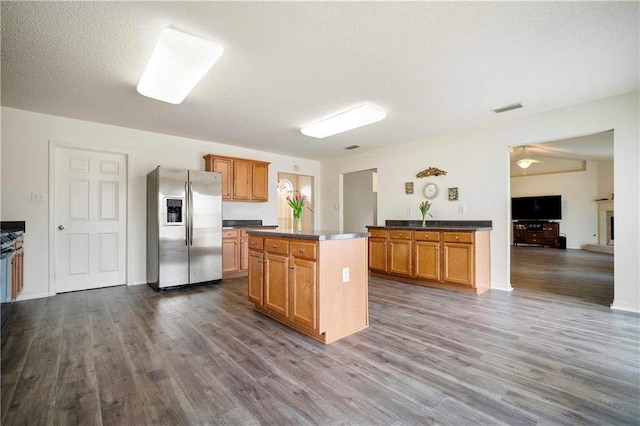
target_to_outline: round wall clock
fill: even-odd
[[[438,196],[439,190],[438,186],[434,183],[433,182],[429,182],[424,185],[423,192],[424,196],[428,199],[434,199]]]

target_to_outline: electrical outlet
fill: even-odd
[[[343,283],[347,283],[349,280],[349,267],[346,267],[342,269],[342,279]]]
[[[463,205],[459,205],[458,208],[458,213],[460,214],[464,214],[465,212],[465,206]]]
[[[45,200],[45,195],[44,193],[40,193],[32,192],[31,195],[31,201],[34,202],[44,202]]]
[[[412,208],[407,208],[407,214],[410,215],[412,214]]]

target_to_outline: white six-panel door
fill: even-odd
[[[55,248],[55,292],[65,292],[126,284],[126,219],[127,171],[125,154],[93,151],[61,147],[56,147],[55,158]]]

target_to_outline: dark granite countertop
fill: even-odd
[[[26,222],[24,221],[0,221],[0,228],[1,232],[12,232],[19,231],[26,232]]]
[[[234,228],[273,228],[278,226],[276,225],[263,225],[261,220],[223,220],[222,222],[223,228],[229,229]]]
[[[287,238],[318,241],[363,238],[369,237],[371,233],[365,232],[354,232],[342,233],[334,231],[324,231],[320,230],[296,232],[281,230],[250,230],[247,234],[256,236],[280,238]]]
[[[444,220],[427,220],[424,228],[421,221],[407,220],[386,220],[385,225],[371,226],[367,226],[367,228],[393,228],[400,229],[423,230],[455,230],[466,231],[473,230],[477,231],[490,230],[492,229],[492,221],[488,220],[470,220],[466,221]]]

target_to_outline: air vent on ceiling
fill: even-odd
[[[516,109],[522,108],[523,106],[521,102],[520,102],[513,104],[509,105],[499,108],[493,110],[494,113],[500,113]]]
[[[346,147],[343,149],[350,150],[356,149],[360,147],[359,145],[353,145]]]

